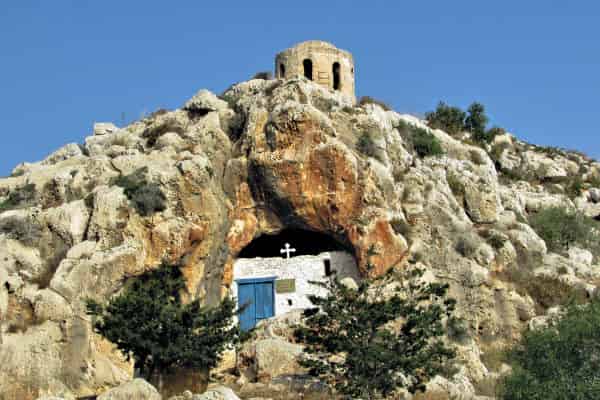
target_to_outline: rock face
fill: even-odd
[[[450,383],[437,380],[437,390],[468,388],[494,374],[482,361],[482,354],[515,341],[532,318],[543,316],[545,309],[524,287],[514,271],[529,272],[592,293],[598,280],[595,263],[587,249],[574,249],[567,255],[549,254],[544,242],[527,223],[530,214],[550,205],[568,205],[596,218],[599,214],[597,190],[570,190],[565,177],[600,178],[600,165],[578,154],[543,151],[504,134],[485,150],[456,139],[439,130],[431,130],[445,151],[442,156],[420,158],[411,147],[416,127],[430,130],[421,120],[373,105],[355,106],[349,98],[301,78],[285,80],[253,80],[234,85],[220,96],[202,90],[179,110],[159,112],[123,128],[99,124],[83,146],[69,144],[39,163],[19,164],[11,177],[0,180],[0,388],[0,399],[35,399],[46,394],[67,398],[100,394],[132,379],[132,366],[113,346],[95,334],[83,307],[86,297],[105,302],[121,290],[127,279],[157,267],[162,259],[180,263],[187,285],[186,298],[213,303],[231,291],[234,262],[240,252],[258,236],[295,228],[327,234],[354,256],[362,276],[377,276],[392,268],[424,267],[429,279],[447,282],[468,332],[457,344],[466,382]],[[260,337],[250,353],[260,379],[267,380],[298,371],[290,355],[300,352],[282,325],[273,325],[271,334]],[[140,171],[166,195],[166,209],[147,216],[141,215],[114,180]]]

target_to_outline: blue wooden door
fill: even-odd
[[[255,283],[256,308],[256,323],[263,319],[269,318],[274,315],[273,281],[268,282]]]
[[[274,283],[273,279],[265,279],[257,280],[248,279],[238,281],[238,305],[240,308],[245,307],[239,317],[240,324],[240,328],[245,331],[252,329],[260,320],[274,316]]]
[[[254,293],[254,284],[251,283],[239,284],[238,289],[238,307],[244,311],[239,315],[240,327],[243,331],[246,331],[253,328],[256,324],[255,317],[255,307],[256,305]]]

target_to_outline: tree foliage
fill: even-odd
[[[514,371],[504,380],[501,390],[501,398],[505,400],[575,400],[600,399],[600,328],[600,300],[597,299],[585,306],[570,306],[565,316],[553,327],[526,333],[518,346],[509,353],[508,357]]]
[[[432,377],[447,370],[447,362],[455,356],[454,350],[444,344],[441,338],[445,331],[442,320],[451,315],[455,305],[455,300],[445,298],[448,286],[440,284],[426,284],[419,281],[423,271],[417,270],[398,278],[393,272],[374,282],[365,281],[356,289],[348,288],[335,279],[323,284],[329,291],[325,297],[311,296],[311,300],[318,308],[305,311],[304,324],[296,329],[295,334],[298,341],[304,344],[306,354],[301,363],[311,374],[319,377],[348,398],[372,399],[385,397],[401,387],[407,388],[412,393],[423,389],[426,382]],[[400,327],[392,328],[392,324],[402,321]],[[400,278],[402,288],[393,285]],[[386,295],[384,287],[394,292]]]
[[[446,103],[440,101],[435,111],[426,113],[425,117],[429,124],[432,128],[441,129],[451,134],[457,134],[464,130],[466,114],[460,108],[447,105]]]
[[[94,327],[96,331],[115,344],[128,358],[133,356],[136,366],[144,377],[149,378],[156,372],[168,371],[173,368],[209,369],[216,366],[224,349],[230,344],[238,341],[238,329],[232,326],[235,304],[231,299],[224,300],[219,306],[212,308],[201,307],[199,299],[183,305],[180,294],[186,285],[178,266],[163,265],[157,269],[134,279],[121,295],[112,299],[106,306],[91,300],[87,301],[87,310],[94,318]]]
[[[486,127],[488,122],[488,118],[485,113],[485,108],[483,104],[477,102],[473,102],[469,107],[467,111],[468,115],[465,120],[465,129],[470,132],[476,140],[481,140],[485,139]]]
[[[470,132],[473,140],[480,143],[490,143],[496,135],[505,133],[504,129],[497,127],[486,129],[489,119],[486,114],[484,105],[478,102],[473,102],[469,107],[466,113],[458,107],[450,106],[443,102],[440,102],[435,111],[426,113],[425,116],[429,125],[433,128],[441,129],[452,135],[465,131]]]

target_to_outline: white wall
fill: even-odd
[[[231,295],[236,299],[238,288],[235,280],[249,278],[273,277],[277,279],[295,279],[295,293],[275,293],[275,315],[280,315],[295,309],[303,309],[313,306],[306,296],[310,294],[318,294],[323,295],[323,288],[310,284],[309,281],[326,281],[324,259],[330,259],[332,271],[336,271],[337,278],[342,279],[349,276],[353,278],[358,282],[359,275],[355,260],[351,254],[341,251],[335,251],[322,253],[316,256],[308,255],[299,256],[288,259],[279,257],[275,258],[267,258],[237,259],[234,264],[234,281],[232,285]],[[292,302],[291,306],[288,301]]]

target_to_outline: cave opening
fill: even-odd
[[[308,255],[317,255],[325,252],[338,251],[342,251],[349,252],[349,249],[331,236],[323,233],[300,229],[287,228],[275,234],[264,234],[255,239],[249,244],[239,253],[238,258],[259,258],[281,257],[286,255],[280,252],[286,248],[286,243],[295,250],[291,256]]]

